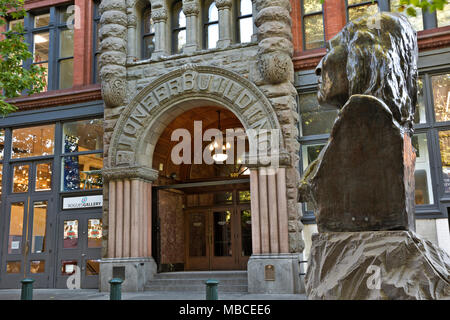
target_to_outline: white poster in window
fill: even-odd
[[[67,197],[63,199],[63,209],[74,209],[85,208],[102,207],[103,203],[103,196],[101,195],[96,195],[94,196],[72,197]]]
[[[12,241],[11,244],[11,249],[16,250],[20,248],[20,241]]]

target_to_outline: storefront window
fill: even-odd
[[[427,137],[425,133],[413,135],[412,143],[416,151],[415,181],[415,201],[416,205],[433,204],[433,193],[431,177],[430,166],[430,162],[427,141]]]
[[[425,106],[424,95],[423,81],[423,77],[420,77],[417,82],[418,92],[418,99],[415,114],[414,122],[417,123],[426,123],[427,119],[426,118]]]
[[[88,222],[88,248],[101,248],[102,246],[102,224],[101,219],[89,219]]]
[[[450,121],[450,74],[445,74],[441,75],[431,76],[433,94],[433,98],[435,115],[436,121],[439,122]]]
[[[47,201],[37,201],[39,202],[34,202],[33,207],[33,212],[32,235],[32,243],[31,245],[32,249],[31,253],[41,253],[45,251],[46,230],[47,218]]]
[[[12,149],[11,158],[15,159],[20,158],[40,156],[51,155],[54,153],[54,135],[55,125],[45,125],[43,126],[39,126],[16,129],[12,130]]]
[[[324,107],[318,104],[317,97],[317,93],[309,93],[300,95],[300,102],[301,130],[301,135],[305,136],[330,133],[333,125],[338,113],[338,109],[329,107]]]
[[[43,163],[37,164],[36,169],[35,180],[36,178],[35,185],[35,191],[50,191],[51,189],[52,168],[51,162],[46,162],[48,163]]]
[[[103,184],[101,171],[103,167],[103,156],[99,153],[95,153],[97,154],[82,155],[63,157],[63,191],[89,190],[102,188]]]
[[[103,149],[103,119],[90,119],[88,120],[84,120],[66,123],[64,123],[63,128],[63,152],[66,153],[71,152],[94,151]]]
[[[447,131],[440,131],[439,134],[439,141],[441,158],[442,170],[444,193],[450,193],[450,130],[445,130]]]
[[[13,171],[13,192],[15,193],[26,192],[28,191],[29,179],[29,165],[15,165]]]
[[[64,221],[63,247],[67,249],[68,248],[77,248],[78,244],[78,220],[67,220],[69,221]]]

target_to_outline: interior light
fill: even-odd
[[[36,35],[35,35],[34,39],[34,43],[36,44],[48,42],[49,39],[38,34]]]

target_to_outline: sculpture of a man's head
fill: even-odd
[[[351,95],[358,94],[372,95],[382,100],[390,108],[395,120],[405,127],[411,128],[413,122],[417,96],[417,44],[416,33],[405,16],[400,14],[383,12],[371,17],[358,19],[347,24],[334,38],[327,42],[327,53],[316,68],[316,73],[319,77],[319,86],[318,99],[320,104],[342,108]]]

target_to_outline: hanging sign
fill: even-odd
[[[74,209],[85,208],[102,207],[103,203],[103,196],[101,195],[96,195],[94,196],[72,197],[67,197],[63,199],[63,209]]]

